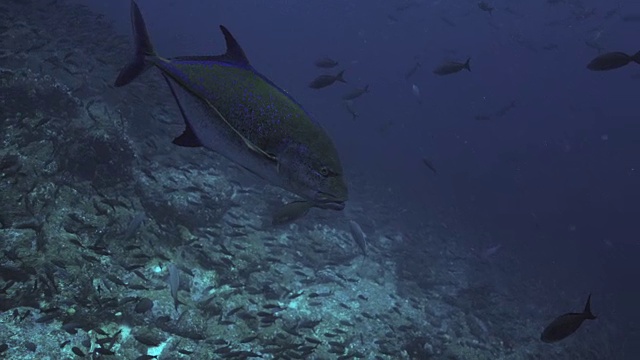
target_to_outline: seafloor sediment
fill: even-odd
[[[103,18],[84,7],[55,1],[3,1],[0,5],[0,353],[2,359],[68,359],[80,357],[134,359],[146,354],[163,359],[581,359],[612,359],[605,331],[582,333],[562,344],[550,346],[539,341],[540,330],[557,313],[526,303],[540,290],[469,251],[461,235],[427,223],[410,229],[395,209],[378,210],[374,194],[357,194],[344,212],[313,211],[291,225],[270,226],[269,215],[276,206],[292,199],[288,193],[269,186],[209,151],[174,147],[170,142],[183,128],[177,108],[160,77],[147,74],[126,88],[114,89],[111,83],[131,51],[129,38],[119,36]],[[348,219],[357,220],[367,233],[371,249],[364,258],[348,233]]]

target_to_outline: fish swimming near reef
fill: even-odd
[[[173,140],[174,144],[185,147],[204,147],[220,154],[269,182],[300,196],[315,207],[338,210],[342,210],[348,197],[348,191],[341,163],[333,141],[318,123],[313,121],[310,116],[297,101],[252,67],[243,50],[227,28],[220,26],[226,42],[226,53],[215,56],[182,56],[168,59],[157,55],[153,47],[141,13],[136,3],[131,1],[132,26],[135,42],[134,58],[122,69],[115,82],[116,87],[127,85],[149,68],[157,68],[164,77],[175,100],[185,123],[185,131]]]
[[[343,77],[344,71],[345,70],[341,70],[337,75],[320,75],[310,82],[309,87],[315,89],[319,89],[327,87],[335,83],[335,82],[339,82],[346,83]]]
[[[543,342],[550,343],[559,341],[567,337],[575,332],[580,327],[584,320],[592,320],[596,318],[591,311],[590,302],[591,294],[589,294],[584,310],[580,313],[568,313],[560,316],[555,319],[546,327],[541,335],[541,339]]]
[[[366,235],[358,223],[353,220],[350,220],[350,229],[352,237],[360,249],[364,257],[366,257],[368,244]]]

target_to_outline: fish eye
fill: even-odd
[[[330,171],[328,167],[324,166],[320,168],[320,174],[325,177],[328,177],[330,173]]]

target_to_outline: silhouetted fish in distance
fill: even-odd
[[[345,95],[344,95],[342,99],[346,101],[355,99],[363,95],[364,94],[369,92],[369,85],[366,85],[362,88],[357,88],[353,90]]]
[[[185,131],[173,140],[174,144],[185,147],[204,147],[220,154],[274,185],[296,194],[319,208],[342,210],[348,197],[348,191],[341,163],[334,143],[318,122],[314,121],[297,101],[252,67],[243,50],[233,36],[224,26],[220,26],[226,42],[227,49],[225,54],[216,56],[185,56],[168,59],[157,55],[153,47],[141,13],[135,2],[131,0],[131,17],[136,49],[133,58],[120,72],[115,82],[116,87],[127,85],[148,69],[154,67],[160,71],[167,83],[185,123]]]
[[[559,341],[571,335],[580,327],[584,320],[592,320],[597,318],[592,314],[590,304],[591,294],[589,294],[585,307],[582,313],[568,313],[560,316],[553,320],[544,330],[541,335],[541,339],[543,342],[550,343]]]
[[[591,61],[587,66],[588,69],[594,71],[602,71],[611,70],[626,66],[631,62],[636,62],[634,63],[640,64],[640,51],[635,54],[631,56],[625,53],[621,52],[612,52],[603,54],[598,56]]]
[[[316,89],[320,89],[331,85],[337,81],[339,82],[346,83],[343,77],[344,71],[345,70],[341,70],[337,75],[321,75],[315,78],[309,85],[310,88]]]
[[[493,12],[494,8],[484,1],[482,1],[478,3],[478,7],[483,11],[489,12],[490,15],[492,15],[492,10]]]
[[[320,68],[332,68],[338,65],[338,62],[328,57],[324,57],[319,59],[315,61],[314,65]]]
[[[471,71],[470,66],[470,56],[464,63],[453,61],[449,61],[437,67],[433,72],[438,75],[446,75],[456,73],[464,69]]]

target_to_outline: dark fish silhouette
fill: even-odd
[[[337,81],[344,83],[346,83],[343,77],[344,69],[336,75],[321,75],[314,79],[309,85],[310,88],[316,89],[320,89],[331,85]]]
[[[592,320],[597,318],[591,313],[590,304],[591,294],[589,294],[585,307],[582,313],[569,313],[559,316],[548,325],[541,334],[541,340],[546,343],[550,343],[559,341],[573,334],[580,326],[584,320]]]
[[[352,120],[356,120],[359,115],[355,110],[353,107],[353,101],[351,100],[345,100],[344,102],[345,108],[351,115],[352,116]]]
[[[625,66],[631,62],[635,62],[640,64],[640,51],[632,56],[622,52],[612,52],[603,54],[598,56],[591,61],[587,66],[588,69],[594,71],[602,71],[611,70]]]
[[[353,220],[350,220],[350,229],[352,237],[360,249],[365,258],[367,254],[368,243],[366,235],[363,231],[358,223]]]
[[[328,57],[324,57],[317,60],[316,59],[315,65],[320,68],[332,68],[338,65],[338,62]]]
[[[458,62],[454,61],[449,61],[437,67],[433,72],[438,75],[447,75],[451,74],[456,73],[464,69],[471,71],[470,66],[470,56],[465,63]]]
[[[342,99],[346,101],[355,99],[363,95],[364,94],[369,92],[369,85],[366,85],[362,88],[357,88],[353,90],[345,95],[344,95]]]
[[[405,75],[405,79],[409,79],[421,66],[421,64],[416,58],[416,62],[414,65]]]
[[[487,3],[483,1],[482,1],[478,3],[478,7],[483,11],[489,12],[490,15],[492,15],[492,11],[495,9],[492,7]]]
[[[422,160],[425,165],[435,174],[437,175],[437,171],[433,165],[428,159],[423,157]]]

